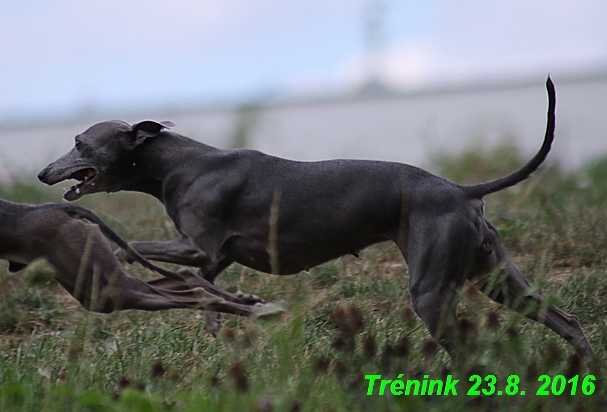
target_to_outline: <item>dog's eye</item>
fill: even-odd
[[[75,139],[75,147],[77,148],[82,145],[80,144],[82,143],[77,136]]]

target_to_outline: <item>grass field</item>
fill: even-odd
[[[345,257],[297,275],[283,278],[259,273],[234,264],[217,280],[219,285],[230,290],[239,289],[288,304],[288,312],[277,318],[257,321],[229,316],[217,340],[205,330],[200,311],[176,310],[153,313],[129,311],[104,315],[85,312],[52,278],[51,271],[42,261],[15,275],[0,269],[0,411],[395,411],[406,410],[465,411],[483,410],[602,411],[607,407],[606,364],[607,331],[607,162],[602,160],[578,175],[563,176],[546,167],[526,183],[487,198],[487,217],[495,224],[516,263],[547,300],[578,316],[598,356],[592,363],[582,362],[570,346],[548,329],[491,303],[473,287],[465,287],[458,311],[468,334],[469,359],[457,369],[434,342],[411,309],[407,289],[407,268],[397,248],[386,242],[364,250],[359,258]],[[82,201],[127,240],[169,239],[175,236],[174,228],[158,202],[141,194],[92,195]],[[470,153],[455,159],[442,157],[436,168],[459,182],[480,181],[507,173],[520,163],[515,153],[505,149],[486,162]],[[458,380],[456,396],[393,395],[388,384],[380,396],[378,380],[372,395],[368,397],[369,375],[381,375],[381,379]],[[36,183],[17,182],[0,188],[0,197],[15,201],[37,203],[60,201],[61,193]],[[143,277],[151,276],[135,264],[128,271]],[[466,394],[475,380],[475,374],[479,395]],[[536,395],[539,388],[549,380],[546,396]],[[492,374],[495,378],[495,390],[491,390]]]

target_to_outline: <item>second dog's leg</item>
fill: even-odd
[[[109,244],[96,225],[74,219],[71,219],[60,225],[47,247],[45,255],[51,265],[55,267],[58,281],[86,308],[93,311],[106,312],[127,309],[156,310],[176,308],[199,308],[247,316],[254,313],[254,306],[231,302],[223,298],[231,295],[224,291],[221,296],[217,296],[207,290],[207,282],[199,278],[200,282],[194,285],[188,283],[180,285],[178,280],[163,278],[171,281],[171,287],[163,288],[151,281],[147,282],[128,274],[112,252]],[[211,285],[214,290],[222,290]]]
[[[211,293],[231,302],[248,305],[265,302],[261,299],[253,295],[247,295],[233,294],[223,290],[201,276],[197,276],[190,269],[183,269],[179,271],[188,284],[164,277],[147,282],[150,284],[163,289],[180,290],[185,287],[201,287]],[[220,312],[204,310],[204,319],[207,326],[212,335],[216,337],[223,324],[223,319]]]

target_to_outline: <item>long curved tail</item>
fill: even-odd
[[[61,207],[68,215],[82,219],[98,225],[103,235],[115,243],[122,249],[126,251],[133,259],[137,261],[143,266],[148,269],[156,272],[166,277],[182,281],[185,279],[178,273],[160,267],[150,262],[135,250],[123,239],[115,232],[111,229],[95,214],[90,210],[74,204],[61,204]]]
[[[548,98],[547,124],[544,141],[540,149],[532,159],[523,167],[507,176],[489,182],[467,186],[463,186],[463,190],[472,198],[479,198],[512,186],[528,178],[544,161],[550,149],[554,138],[556,95],[554,85],[549,76],[546,83]]]

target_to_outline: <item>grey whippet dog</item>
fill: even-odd
[[[65,204],[27,205],[0,200],[0,259],[9,260],[9,271],[14,272],[23,268],[36,259],[43,258],[54,268],[57,281],[88,310],[105,313],[117,310],[136,309],[151,311],[176,308],[205,309],[247,316],[255,314],[264,306],[223,291],[188,270],[177,273],[153,265],[130,247],[127,242],[109,228],[92,212],[77,205]],[[128,274],[111,249],[106,237],[115,243],[145,267],[165,276],[148,282]]]
[[[337,160],[313,162],[292,161],[249,150],[221,150],[165,130],[173,123],[146,121],[131,125],[121,121],[107,121],[96,124],[75,138],[75,148],[39,172],[39,180],[51,185],[70,178],[81,182],[64,193],[65,199],[72,201],[90,193],[128,190],[149,193],[163,203],[182,238],[164,242],[132,242],[132,246],[147,259],[200,267],[201,276],[211,281],[233,261],[262,272],[284,275],[297,273],[346,254],[353,254],[374,243],[390,240],[397,244],[409,267],[412,306],[435,339],[455,358],[459,340],[455,308],[458,294],[466,280],[485,282],[487,295],[494,300],[505,304],[546,325],[572,344],[582,357],[591,357],[593,352],[577,318],[555,307],[545,305],[510,258],[495,228],[485,219],[483,197],[511,186],[529,177],[545,159],[553,142],[556,98],[553,83],[548,79],[546,84],[549,98],[547,128],[542,148],[525,166],[505,177],[482,184],[462,186],[409,165],[383,161]],[[497,282],[486,281],[493,276]]]

